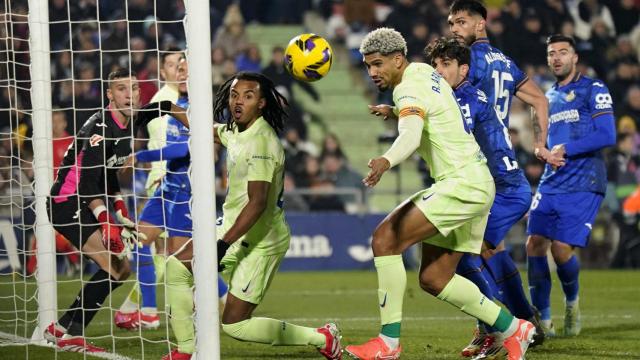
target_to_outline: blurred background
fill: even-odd
[[[367,104],[390,103],[390,93],[378,93],[366,74],[358,48],[366,33],[380,26],[393,27],[405,36],[411,61],[423,61],[422,50],[431,41],[449,33],[447,20],[449,1],[389,0],[265,0],[237,1],[210,1],[212,50],[211,55],[213,92],[230,76],[240,70],[261,71],[274,81],[291,104],[289,122],[281,137],[286,153],[285,209],[295,237],[283,269],[355,268],[372,266],[367,241],[376,222],[408,196],[432,183],[427,166],[416,157],[391,170],[374,190],[365,190],[361,183],[368,159],[383,153],[396,136],[396,124],[368,115]],[[489,8],[488,29],[491,43],[513,58],[544,91],[555,82],[546,65],[546,36],[557,33],[576,37],[582,74],[602,79],[609,87],[614,103],[618,135],[617,145],[606,151],[609,184],[606,198],[593,229],[591,244],[579,254],[585,267],[640,267],[640,229],[636,210],[622,211],[625,201],[632,201],[640,180],[640,64],[640,0],[513,0],[509,1],[486,1]],[[163,85],[159,78],[160,51],[174,47],[186,49],[183,21],[185,10],[182,0],[75,0],[49,0],[54,151],[60,159],[75,133],[90,115],[105,105],[103,78],[116,66],[132,66],[141,82],[143,105]],[[34,222],[31,208],[33,180],[31,138],[28,25],[26,1],[3,2],[0,40],[0,216],[19,220],[24,229]],[[283,68],[283,50],[291,38],[302,32],[314,32],[327,38],[334,50],[333,67],[327,76],[314,84],[294,81]],[[533,155],[530,110],[515,98],[511,109],[510,134],[520,164],[535,191],[544,167]],[[512,230],[507,241],[516,261],[524,262],[525,219]],[[217,204],[221,208],[226,185],[223,148],[216,164]],[[142,168],[128,185],[128,192],[144,197],[145,172]],[[137,141],[137,149],[145,148],[145,141]]]

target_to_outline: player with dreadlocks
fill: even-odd
[[[340,335],[336,325],[330,323],[318,328],[304,327],[269,318],[252,317],[252,313],[261,302],[289,246],[291,235],[283,213],[284,151],[276,133],[283,129],[287,103],[285,99],[276,89],[272,81],[260,73],[240,72],[223,84],[217,94],[214,106],[214,118],[227,125],[216,124],[214,138],[216,142],[227,148],[228,192],[223,208],[224,218],[218,230],[220,235],[217,243],[219,271],[230,271],[229,293],[222,318],[222,330],[237,340],[276,345],[314,345],[326,359],[341,359]],[[193,276],[176,257],[171,256],[168,261],[167,273],[175,280],[170,285],[188,295]],[[172,315],[187,319],[193,308],[192,296],[185,296],[184,305],[170,304]],[[188,121],[183,110],[174,105],[160,103],[160,111],[167,111],[188,127]],[[180,340],[177,348],[166,359],[189,359],[191,351],[184,351]]]

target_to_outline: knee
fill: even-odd
[[[549,240],[544,237],[537,235],[530,235],[527,240],[526,246],[527,250],[527,254],[530,256],[546,256],[547,251],[549,247]]]
[[[434,274],[430,274],[428,271],[423,271],[419,276],[419,283],[421,288],[426,292],[434,296],[436,296],[441,293],[444,288],[444,285],[439,282]]]
[[[372,247],[374,256],[382,256],[391,255],[395,254],[395,234],[390,224],[385,221],[376,228],[373,234],[372,241]]]
[[[551,252],[553,257],[556,264],[561,265],[567,262],[573,255],[573,249],[570,245],[562,243],[558,241],[554,241],[551,245]]]

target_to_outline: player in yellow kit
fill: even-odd
[[[419,277],[420,285],[425,291],[496,328],[500,333],[510,360],[522,359],[535,331],[533,324],[516,318],[483,295],[474,283],[455,274],[458,262],[464,253],[480,253],[484,231],[495,193],[494,181],[486,165],[486,161],[467,124],[450,86],[431,66],[421,63],[408,63],[406,43],[398,31],[388,28],[381,28],[369,33],[362,42],[360,50],[371,78],[380,91],[392,89],[398,123],[399,136],[383,156],[369,160],[370,171],[363,181],[369,187],[374,187],[387,170],[405,160],[416,151],[426,162],[436,182],[432,187],[418,192],[394,209],[374,231],[372,243],[375,265],[378,275],[378,294],[382,328],[379,335],[362,345],[346,346],[346,352],[357,359],[399,359],[401,351],[399,342],[403,300],[406,284],[406,275],[401,253],[414,244],[422,241],[422,261]],[[394,116],[389,106],[374,106],[370,108],[376,115]]]
[[[341,360],[340,334],[336,325],[330,323],[318,328],[303,327],[279,320],[252,316],[253,312],[262,301],[277,270],[288,249],[291,236],[284,215],[282,198],[284,187],[284,150],[277,134],[284,126],[286,100],[275,89],[273,82],[261,74],[242,71],[223,84],[217,94],[214,106],[214,119],[219,120],[226,119],[227,125],[216,125],[215,140],[227,149],[228,191],[223,208],[224,217],[218,229],[220,235],[217,246],[219,271],[230,272],[229,292],[222,317],[222,330],[237,340],[276,345],[314,345],[326,359]],[[171,323],[179,347],[163,358],[175,360],[189,359],[194,349],[193,310],[193,300],[190,289],[193,283],[193,276],[189,270],[192,251],[191,242],[185,250],[167,258],[168,298],[172,318]],[[172,104],[160,104],[161,110],[171,106],[173,116],[184,124],[189,125],[183,110]]]

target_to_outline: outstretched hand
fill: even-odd
[[[390,162],[384,157],[380,157],[369,160],[368,167],[371,169],[367,175],[362,181],[365,186],[370,187],[374,187],[380,180],[382,176],[390,167]]]
[[[393,111],[393,107],[389,105],[384,104],[380,104],[378,105],[368,105],[369,110],[371,114],[373,114],[377,116],[383,116],[383,120],[393,119],[397,119],[397,118]]]

